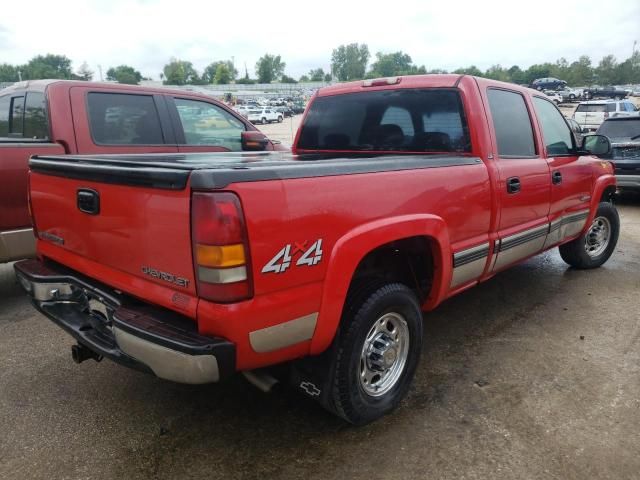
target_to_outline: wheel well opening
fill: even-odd
[[[351,282],[351,286],[369,278],[383,279],[390,282],[400,282],[412,289],[422,304],[430,292],[433,282],[433,258],[431,240],[423,236],[417,236],[397,240],[380,246],[368,253],[359,263]]]
[[[602,196],[601,197],[600,202],[606,202],[613,203],[613,201],[616,191],[616,187],[614,186],[608,186],[603,192]]]

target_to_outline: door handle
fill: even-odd
[[[517,193],[521,190],[521,186],[520,179],[517,177],[511,177],[507,179],[507,192],[511,194]]]
[[[554,184],[558,184],[562,183],[562,175],[560,171],[554,171],[552,174],[552,183]]]

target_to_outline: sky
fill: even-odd
[[[315,67],[329,71],[332,50],[343,43],[367,43],[372,56],[379,51],[387,53],[401,50],[409,54],[416,65],[451,70],[472,64],[484,70],[495,64],[508,68],[515,63],[525,69],[532,64],[566,58],[570,63],[585,53],[596,64],[605,55],[612,54],[622,61],[631,55],[634,41],[639,41],[635,49],[640,50],[640,0],[563,0],[559,2],[533,2],[482,0],[431,1],[427,0],[364,1],[332,0],[237,0],[233,1],[157,0],[31,0],[27,2],[3,2],[0,24],[0,63],[22,64],[37,54],[53,53],[69,56],[75,70],[86,61],[98,80],[100,64],[104,73],[109,67],[124,64],[132,66],[155,80],[171,57],[191,61],[200,72],[212,61],[232,59],[243,76],[245,63],[252,78],[256,61],[265,53],[280,55],[286,63],[285,73],[296,78]]]

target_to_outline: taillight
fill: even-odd
[[[245,224],[240,201],[235,194],[227,192],[195,192],[192,196],[192,237],[194,268],[199,297],[216,302],[225,303],[238,301],[250,298],[253,294],[250,275],[249,251]]]
[[[29,214],[33,229],[34,236],[37,238],[39,237],[36,222],[35,216],[32,204],[31,187],[31,173],[29,170],[28,175],[28,187],[27,191],[28,209]]]

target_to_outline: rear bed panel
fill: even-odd
[[[97,277],[90,265],[97,264],[132,276],[131,286],[137,290],[135,279],[140,279],[140,288],[147,283],[156,284],[173,292],[191,297],[196,296],[191,251],[190,218],[190,189],[176,190],[156,189],[133,186],[107,184],[40,174],[32,172],[31,183],[32,201],[40,238],[40,252],[55,257],[65,256],[63,252],[71,253],[65,257],[78,257],[75,268],[92,277]],[[93,215],[82,212],[77,205],[77,193],[79,189],[92,189],[99,193],[100,209],[98,214]],[[84,259],[92,263],[78,261]],[[109,283],[107,279],[99,279]]]

